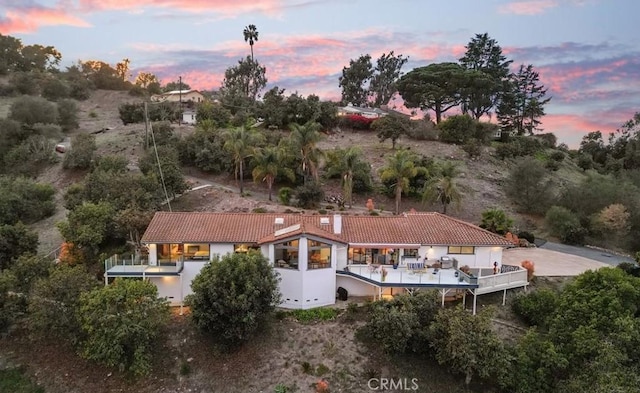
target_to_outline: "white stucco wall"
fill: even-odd
[[[180,305],[182,300],[181,295],[180,280],[180,276],[153,277],[149,277],[149,281],[157,287],[158,291],[158,297],[163,298],[167,298],[171,305],[174,306]]]
[[[317,269],[310,270],[303,272],[303,283],[302,287],[303,301],[303,308],[310,308],[334,304],[336,295],[336,275],[335,270],[332,266],[331,268]]]
[[[220,257],[222,257],[227,254],[235,252],[234,251],[234,244],[228,243],[214,243],[210,244],[210,250],[211,260],[216,254]]]
[[[157,264],[157,245],[155,244],[148,244],[147,247],[148,247],[148,251],[149,265],[152,266],[156,266]]]
[[[348,292],[348,297],[355,296],[373,296],[375,292],[373,286],[369,284],[348,276],[337,276],[335,289],[341,287],[345,288]]]
[[[475,254],[447,254],[448,247],[444,246],[433,246],[432,248],[428,246],[424,246],[420,248],[420,255],[425,256],[429,259],[438,259],[442,256],[447,255],[458,260],[458,266],[468,265],[470,267],[493,267],[493,262],[497,261],[500,266],[502,263],[502,247],[475,247]]]
[[[281,295],[281,306],[287,308],[303,308],[304,302],[302,287],[303,282],[302,277],[302,271],[282,268],[274,268],[279,275],[280,279],[279,288]]]
[[[209,262],[205,261],[188,261],[184,263],[184,267],[182,272],[183,284],[183,293],[185,297],[193,292],[191,288],[191,284],[193,280],[199,273],[202,268]]]

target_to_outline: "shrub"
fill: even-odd
[[[81,332],[80,322],[77,317],[80,296],[84,293],[98,287],[98,282],[93,275],[89,274],[82,265],[72,267],[61,265],[52,270],[48,277],[37,281],[32,290],[29,302],[29,328],[44,337],[55,336],[59,338],[67,339],[75,343],[80,338]]]
[[[545,133],[543,134],[539,134],[535,135],[535,139],[536,138],[541,142],[544,147],[549,148],[556,148],[557,138],[553,133]]]
[[[54,77],[46,80],[42,85],[42,96],[48,100],[52,101],[56,101],[61,99],[68,98],[70,94],[70,89],[67,83],[60,79]]]
[[[86,358],[104,363],[111,367],[117,367],[122,371],[127,371],[137,375],[149,374],[152,359],[151,352],[152,348],[157,345],[161,330],[169,320],[169,307],[166,300],[158,298],[157,287],[148,281],[116,279],[113,284],[81,294],[80,307],[78,315],[85,338],[82,343],[82,355]]]
[[[283,187],[279,189],[278,194],[278,198],[281,204],[285,205],[289,205],[292,197],[293,191],[290,187]]]
[[[511,142],[503,143],[496,148],[496,154],[500,159],[513,158],[524,156],[532,156],[541,151],[544,150],[545,147],[541,140],[530,136],[518,136],[512,138]]]
[[[14,224],[20,221],[27,223],[35,222],[52,215],[55,211],[55,205],[54,201],[55,189],[50,185],[37,183],[30,179],[24,178],[12,178],[0,176],[0,224]]]
[[[297,187],[295,191],[295,194],[298,201],[298,206],[302,208],[308,209],[312,209],[317,207],[320,202],[324,200],[324,191],[318,183],[314,181],[308,181],[307,183]]]
[[[518,161],[511,170],[505,186],[506,193],[520,208],[523,211],[535,213],[542,213],[546,211],[553,195],[551,193],[551,183],[548,177],[548,172],[539,161],[531,157],[526,157]]]
[[[75,100],[67,99],[63,99],[58,102],[58,107],[59,119],[58,124],[66,131],[77,129],[79,125],[78,120],[78,109],[77,104]]]
[[[197,327],[210,334],[223,345],[230,346],[239,344],[249,339],[258,329],[263,328],[267,318],[274,310],[276,305],[280,303],[280,295],[278,291],[278,279],[268,260],[261,254],[257,252],[251,252],[247,254],[229,254],[212,262],[204,267],[192,282],[193,294],[188,297],[188,303],[192,309],[192,318]]]
[[[513,301],[512,306],[513,311],[530,326],[537,326],[541,328],[546,328],[549,320],[557,310],[559,305],[559,295],[557,292],[547,288],[543,288],[527,293],[521,293],[516,296]]]
[[[56,104],[52,103],[41,97],[23,96],[16,99],[11,106],[8,118],[19,122],[25,125],[33,125],[38,123],[47,124],[58,124],[58,110]]]
[[[145,118],[144,110],[144,106],[140,104],[136,103],[123,103],[118,107],[120,118],[124,125],[132,123],[139,123],[144,122]]]
[[[527,270],[527,278],[529,281],[533,279],[534,275],[535,267],[534,262],[527,260],[523,261],[522,260],[521,266]]]
[[[550,159],[554,161],[561,162],[563,161],[565,157],[565,153],[559,150],[554,150],[549,156]]]
[[[482,153],[482,145],[477,139],[473,138],[470,138],[462,147],[462,149],[466,152],[469,157],[469,158],[473,158],[480,157]]]
[[[338,123],[340,127],[349,128],[356,130],[369,130],[371,127],[371,125],[375,119],[368,118],[361,115],[354,114],[352,115],[348,115],[340,118]]]
[[[513,224],[513,220],[501,209],[493,208],[494,209],[489,209],[482,212],[482,221],[480,227],[489,231],[497,234],[504,235],[509,232]]]
[[[38,236],[36,232],[31,230],[25,225],[20,222],[10,225],[6,224],[4,225],[0,224],[0,271],[9,268],[21,255],[29,253],[33,254],[37,251],[38,243]]]
[[[337,309],[324,307],[317,308],[302,310],[295,310],[290,313],[298,322],[305,323],[315,322],[322,321],[326,321],[335,319],[338,313]]]
[[[452,371],[462,373],[465,377],[465,383],[469,385],[473,377],[488,379],[494,378],[507,369],[508,365],[508,355],[500,339],[492,329],[492,309],[484,309],[475,316],[460,307],[441,310],[428,328],[430,347],[435,352],[435,357],[439,364],[448,366]]]
[[[581,225],[579,219],[576,214],[564,207],[558,206],[552,206],[547,212],[545,218],[547,228],[552,236],[562,239],[570,239],[575,240],[579,239]]]
[[[361,331],[366,336],[381,347],[386,353],[400,353],[409,351],[418,352],[428,351],[428,342],[426,328],[434,319],[440,307],[438,298],[436,293],[432,291],[421,291],[413,296],[407,295],[398,296],[389,301],[382,301],[376,302],[371,305],[370,319]]]
[[[517,233],[518,238],[522,238],[527,240],[529,243],[534,244],[535,240],[535,236],[533,233],[526,231],[521,231]]]
[[[548,160],[545,164],[545,168],[550,170],[552,171],[556,171],[560,169],[560,162],[552,160]]]
[[[439,139],[439,131],[433,122],[428,120],[413,121],[411,126],[407,132],[407,136],[412,139],[417,140],[423,140],[434,141]]]
[[[72,141],[70,150],[66,154],[63,163],[63,167],[67,169],[87,169],[91,167],[95,152],[97,148],[94,135],[81,133],[77,135]]]

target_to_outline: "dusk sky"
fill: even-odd
[[[242,31],[246,25],[256,24],[260,38],[254,47],[255,58],[267,68],[268,88],[277,85],[289,93],[316,94],[325,99],[340,99],[338,78],[349,61],[369,52],[374,59],[392,50],[410,58],[403,71],[437,62],[455,61],[463,55],[465,46],[476,33],[487,33],[499,43],[504,53],[515,65],[532,63],[552,98],[542,125],[545,131],[555,133],[560,140],[576,148],[584,133],[600,130],[606,135],[618,128],[640,108],[640,26],[637,21],[640,10],[640,2],[635,0],[534,0],[530,1],[480,0],[413,1],[408,0],[109,0],[0,0],[0,33],[20,38],[24,44],[53,45],[63,54],[63,67],[80,60],[102,60],[113,65],[125,57],[131,59],[132,81],[139,71],[153,72],[165,83],[181,77],[195,89],[217,89],[227,68],[249,53],[249,45],[244,42]]]

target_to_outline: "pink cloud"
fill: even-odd
[[[221,13],[228,16],[251,12],[262,12],[270,14],[281,10],[287,5],[285,0],[262,0],[258,1],[250,0],[236,0],[232,1],[226,0],[140,0],[136,1],[124,0],[80,0],[80,9],[85,12],[89,12],[109,10],[137,10],[147,8],[169,8],[192,12],[207,11],[213,11]]]
[[[30,33],[35,31],[42,26],[53,26],[64,25],[80,27],[90,27],[89,23],[77,17],[70,14],[64,10],[38,7],[32,8],[16,9],[7,11],[4,18],[0,20],[0,33],[4,34],[23,33]]]
[[[558,6],[557,1],[553,0],[534,0],[530,1],[521,1],[509,3],[501,6],[498,9],[500,13],[508,14],[525,15],[534,15],[544,13],[548,9]]]

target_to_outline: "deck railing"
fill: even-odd
[[[374,269],[372,266],[362,265],[355,265],[353,264],[348,266],[348,271],[373,281],[389,284],[419,284],[444,285],[461,284],[462,282],[455,275],[455,270],[451,269],[439,269],[434,275],[434,269],[431,268],[427,269],[413,270],[402,267],[395,269],[387,265],[383,265]],[[386,276],[383,280],[381,272],[382,266],[387,272]]]
[[[176,261],[169,264],[161,263],[155,266],[149,265],[149,260],[146,258],[137,257],[133,254],[127,255],[122,255],[116,254],[104,260],[105,266],[105,272],[109,272],[111,269],[116,270],[120,273],[124,273],[128,272],[133,273],[142,273],[146,271],[163,271],[170,272],[172,271],[179,272],[183,269],[183,262],[182,257]]]

